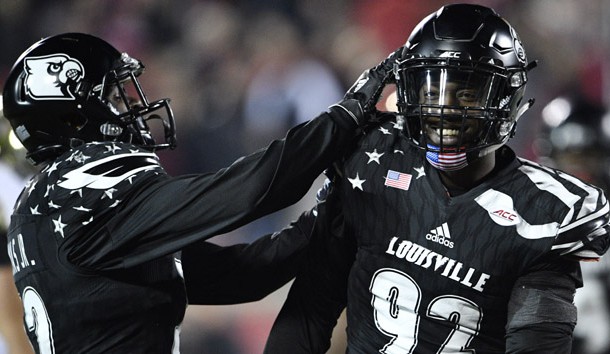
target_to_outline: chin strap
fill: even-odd
[[[517,110],[514,121],[516,125],[516,123],[519,119],[526,111],[532,107],[535,102],[535,98],[531,98]],[[528,72],[537,67],[538,65],[538,60],[533,60],[535,61],[531,61],[525,68],[525,71]]]
[[[515,124],[523,114],[532,107],[535,102],[535,100],[534,98],[530,98],[527,102],[518,109],[515,116]]]

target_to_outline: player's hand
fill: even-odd
[[[372,68],[365,70],[347,92],[341,101],[331,106],[330,109],[342,115],[347,115],[356,122],[359,127],[366,123],[373,112],[375,112],[375,107],[387,82],[391,79],[393,72],[394,64],[402,51],[401,47],[376,66]]]

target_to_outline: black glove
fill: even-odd
[[[383,88],[390,78],[393,72],[394,64],[399,57],[403,48],[401,47],[390,55],[378,65],[370,69],[365,70],[347,92],[341,101],[329,107],[330,111],[343,116],[347,116],[355,121],[358,126],[364,125],[375,110],[375,107],[381,95]]]

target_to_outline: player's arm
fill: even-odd
[[[610,205],[603,191],[599,188],[585,183],[560,171],[557,173],[573,186],[573,192],[581,198],[577,202],[573,203],[570,210],[561,224],[551,251],[561,256],[577,260],[590,261],[597,261],[608,249],[610,245]]]
[[[311,233],[315,219],[314,209],[304,213],[295,221],[281,231],[261,237],[250,244],[239,244],[228,246],[220,246],[207,241],[198,242],[182,250],[182,264],[189,304],[217,305],[241,303],[260,300],[272,292],[284,285],[296,275],[297,271],[304,261],[305,251],[309,243]]]
[[[606,212],[559,233],[553,247],[554,251],[564,257],[582,261],[598,261],[603,256],[610,246],[610,225],[608,224],[610,216],[606,209]]]
[[[574,209],[563,222],[555,239],[551,252],[532,268],[530,272],[518,279],[513,289],[508,309],[506,353],[562,353],[571,354],[572,334],[577,319],[576,308],[573,303],[576,288],[582,286],[579,261],[596,261],[606,252],[610,243],[609,210],[608,202],[602,191],[592,186],[580,184],[581,189],[587,192],[579,203],[574,203]]]
[[[103,229],[88,237],[64,242],[60,251],[67,264],[74,264],[82,267],[100,269],[119,269],[136,265],[179,250],[195,242],[220,234],[226,233],[265,215],[295,203],[306,193],[313,182],[326,168],[349,151],[360,127],[367,122],[386,80],[391,72],[393,60],[391,56],[375,68],[366,71],[346,94],[344,99],[316,118],[291,129],[284,139],[274,141],[267,148],[237,160],[229,167],[208,175],[186,176],[179,178],[155,178],[139,186],[137,191],[126,197]]]
[[[534,267],[531,272],[520,277],[515,284],[511,296],[508,307],[508,321],[506,327],[506,353],[571,354],[572,334],[577,319],[576,310],[573,301],[576,288],[581,285],[580,269],[577,261],[572,260],[550,254],[545,260]]]
[[[331,193],[326,200],[318,205],[318,214],[304,264],[291,287],[286,300],[272,327],[264,352],[266,354],[285,353],[302,354],[324,353],[328,350],[333,330],[342,311],[346,307],[347,283],[348,274],[355,256],[355,243],[349,232],[345,228],[336,196]]]

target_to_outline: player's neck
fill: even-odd
[[[454,171],[438,171],[442,182],[452,196],[460,194],[458,191],[465,192],[475,187],[483,181],[485,177],[489,175],[493,171],[496,164],[496,158],[494,153],[490,153],[469,163],[469,165],[461,169]]]

